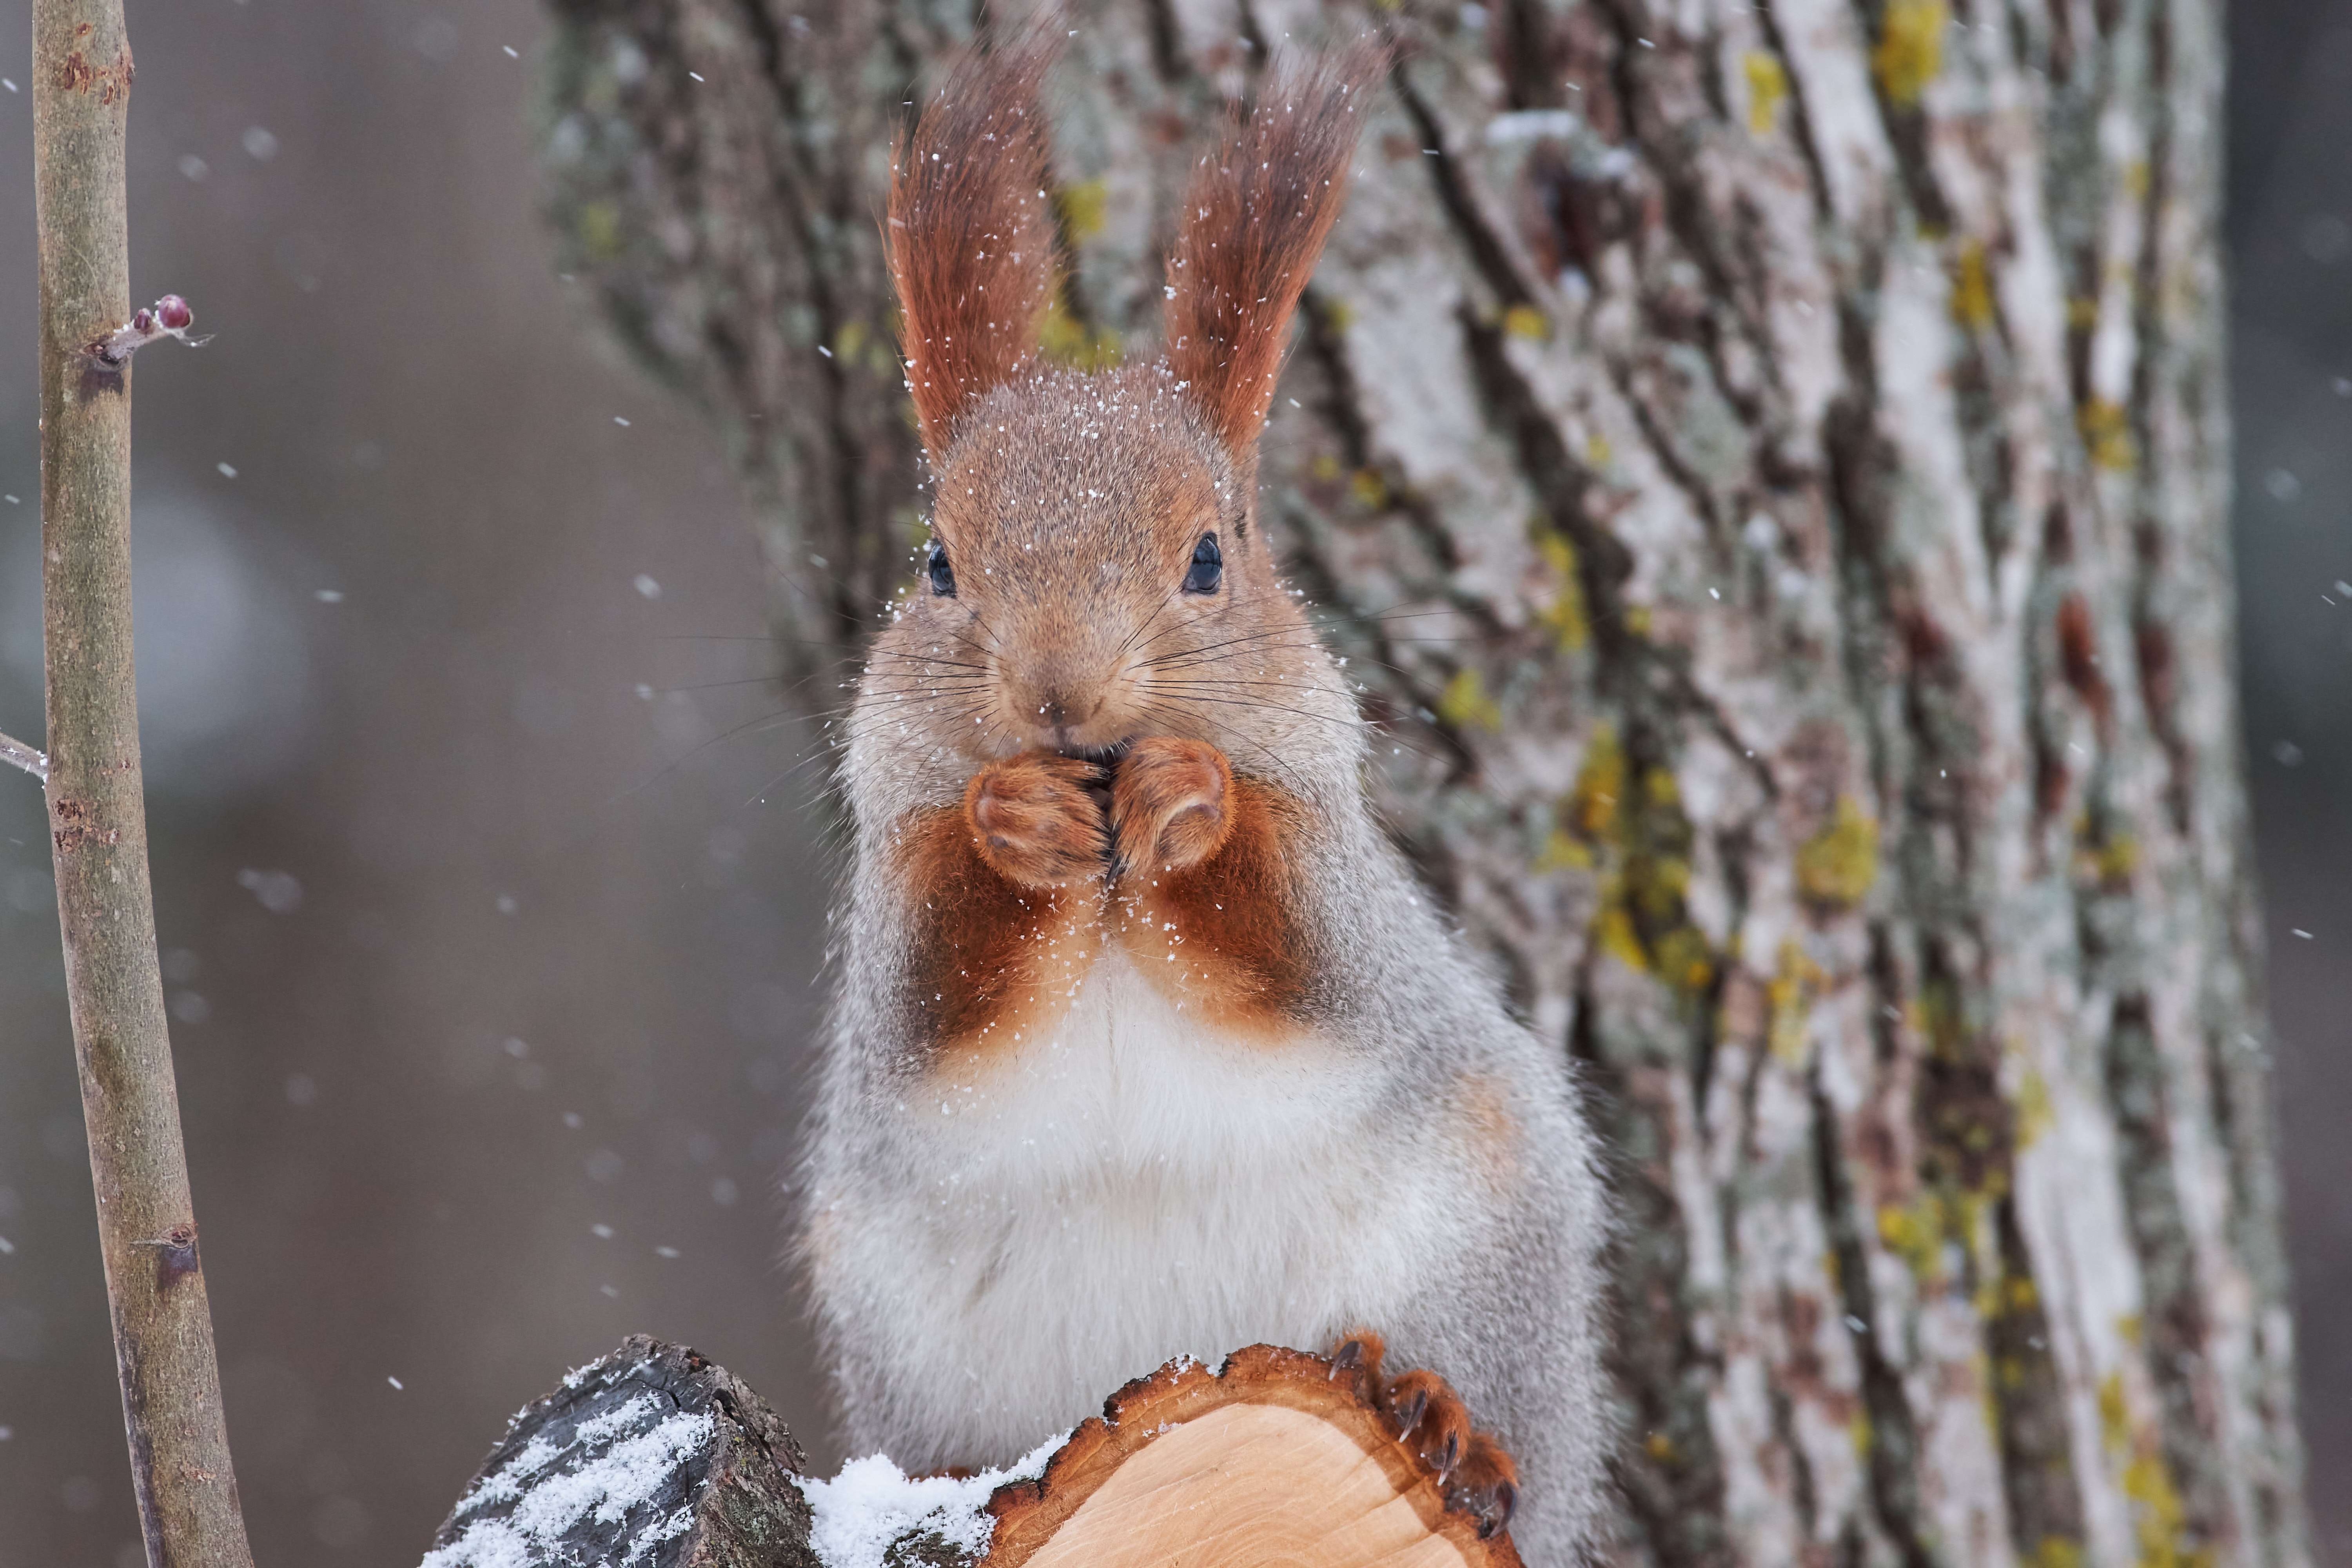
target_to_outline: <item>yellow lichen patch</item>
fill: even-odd
[[[2137,159],[2130,162],[2124,170],[2123,185],[2126,196],[2135,202],[2144,200],[2152,186],[2152,173],[2150,165],[2146,159]]]
[[[1588,847],[1564,831],[1555,828],[1547,837],[1535,862],[1535,868],[1539,873],[1570,869],[1591,870],[1595,863],[1591,851]]]
[[[1898,109],[1916,107],[1927,85],[1940,72],[1943,38],[1951,18],[1945,0],[1889,0],[1882,15],[1881,35],[1872,56],[1873,71],[1886,100]]]
[[[1100,177],[1062,186],[1055,191],[1054,197],[1055,210],[1065,234],[1072,243],[1078,243],[1102,231],[1105,226],[1108,192],[1108,181]]]
[[[2079,831],[2075,862],[2078,876],[2107,890],[2118,890],[2127,886],[2139,863],[2140,851],[2135,836],[2120,832],[2101,839],[2087,825]]]
[[[2015,1099],[2016,1115],[2014,1137],[2018,1151],[2029,1149],[2054,1125],[2055,1114],[2047,1082],[2037,1069],[2029,1067],[2020,1080]]]
[[[1091,372],[1116,367],[1123,358],[1119,334],[1107,327],[1091,329],[1069,312],[1058,290],[1052,295],[1039,330],[1039,349],[1047,360],[1077,370]]]
[[[1775,129],[1781,106],[1789,95],[1789,81],[1785,69],[1777,56],[1762,51],[1748,51],[1743,58],[1743,69],[1748,94],[1748,123],[1752,135],[1761,137],[1768,135]]]
[[[869,340],[872,330],[860,319],[852,319],[844,322],[836,329],[831,348],[838,359],[854,363]]]
[[[1557,824],[1539,860],[1539,868],[1591,869],[1601,875],[1591,935],[1596,946],[1637,972],[1653,973],[1686,999],[1697,1001],[1716,979],[1719,959],[1706,935],[1689,921],[1686,901],[1691,878],[1692,833],[1672,771],[1659,765],[1635,773],[1613,728],[1604,722],[1591,733],[1571,794],[1559,805]]]
[[[1548,340],[1551,332],[1550,321],[1542,310],[1530,304],[1519,303],[1510,307],[1503,313],[1502,325],[1508,335],[1524,340],[1538,342]]]
[[[1626,793],[1626,760],[1613,726],[1604,723],[1597,726],[1590,741],[1570,800],[1570,828],[1589,840],[1597,840],[1611,832]]]
[[[1774,1058],[1792,1069],[1804,1066],[1810,1041],[1809,1019],[1811,998],[1826,976],[1794,940],[1789,940],[1780,948],[1777,972],[1766,986],[1769,1012],[1766,1043]]]
[[[2110,1453],[2118,1456],[2129,1450],[2131,1434],[2121,1374],[2120,1371],[2108,1373],[2097,1388],[2097,1401],[2103,1442]]]
[[[2110,1457],[2123,1461],[2122,1488],[2132,1504],[2139,1568],[2210,1568],[2211,1549],[2195,1545],[2189,1537],[2186,1508],[2152,1431],[2134,1428],[2120,1372],[2110,1372],[2098,1384],[2097,1400],[2102,1441]],[[2136,1343],[2138,1337],[2136,1321],[2126,1338]]]
[[[617,205],[609,201],[592,201],[583,205],[577,211],[576,223],[577,235],[583,251],[593,260],[607,260],[617,255],[621,247],[621,224]]]
[[[1654,1459],[1663,1464],[1674,1461],[1677,1452],[1676,1446],[1665,1433],[1653,1430],[1645,1438],[1643,1447],[1646,1453]]]
[[[1557,584],[1551,602],[1538,612],[1538,619],[1551,631],[1558,647],[1566,652],[1580,651],[1590,642],[1590,622],[1582,589],[1579,557],[1572,542],[1564,535],[1546,529],[1536,535],[1536,549]]]
[[[1795,866],[1799,887],[1805,897],[1815,904],[1836,909],[1848,909],[1858,903],[1874,883],[1878,868],[1879,826],[1853,796],[1843,795],[1838,798],[1831,822],[1798,850]]]
[[[1975,1385],[1980,1418],[1987,1433],[1998,1433],[2000,1422],[2000,1388],[1997,1382],[1998,1373],[1990,1356],[1981,1350],[1971,1351],[1969,1360],[1969,1374]]]
[[[1328,483],[1338,479],[1342,471],[1340,463],[1336,455],[1327,452],[1318,454],[1309,465],[1310,474],[1316,480]]]
[[[1605,468],[1613,458],[1612,447],[1603,436],[1594,433],[1588,437],[1585,447],[1585,455],[1587,465],[1595,469]]]
[[[2193,1547],[2186,1537],[2187,1510],[2166,1465],[2151,1447],[2144,1447],[2125,1468],[2122,1484],[2126,1495],[2133,1502],[2140,1568],[2208,1568],[2213,1559],[2210,1549]]]
[[[2032,1556],[2032,1568],[2081,1568],[2085,1560],[2083,1542],[2070,1537],[2049,1535],[2042,1538],[2036,1544]]]
[[[2126,412],[2118,403],[2095,397],[2083,405],[2076,418],[2089,458],[2098,468],[2119,472],[2131,470],[2136,461],[2136,449]]]
[[[1653,612],[1649,606],[1637,605],[1627,607],[1623,613],[1623,624],[1630,634],[1639,637],[1646,637],[1652,629],[1653,622]]]
[[[2128,1313],[2118,1316],[2116,1326],[2118,1335],[2128,1344],[2137,1348],[2141,1345],[2144,1334],[2144,1321],[2139,1313]]]
[[[2039,1290],[2029,1275],[2002,1273],[1981,1282],[1971,1298],[1972,1308],[1979,1317],[1990,1321],[2008,1315],[2033,1310],[2039,1306]]]
[[[1876,1215],[1880,1242],[1902,1259],[1915,1277],[1929,1288],[1940,1288],[1947,1276],[1947,1247],[1955,1244],[1965,1250],[1981,1227],[1986,1211],[1983,1195],[1945,1186],[1921,1194],[1906,1205],[1882,1205]],[[1980,1313],[1986,1310],[1981,1289],[1978,1304]]]
[[[1647,972],[1650,966],[1647,953],[1643,950],[1629,912],[1622,902],[1612,900],[1604,904],[1595,927],[1595,940],[1601,950],[1636,972]]]
[[[1705,990],[1715,975],[1714,954],[1703,933],[1687,923],[1675,926],[1657,940],[1655,956],[1659,973],[1680,989],[1694,993]]]
[[[2066,318],[2069,330],[2086,332],[2096,327],[2099,314],[2099,302],[2095,297],[2077,295],[2069,297],[2066,305]]]
[[[1349,491],[1353,500],[1365,510],[1374,511],[1381,510],[1388,503],[1391,492],[1386,481],[1377,469],[1364,467],[1354,471],[1349,477]]]
[[[1866,1458],[1871,1451],[1875,1438],[1873,1425],[1866,1413],[1856,1412],[1848,1424],[1848,1434],[1856,1456]]]
[[[1981,243],[1971,239],[1963,245],[1955,263],[1950,308],[1957,322],[1972,332],[1983,330],[1993,322],[1995,308],[1987,251]]]
[[[1321,302],[1321,317],[1328,329],[1336,333],[1347,331],[1356,320],[1356,311],[1346,300],[1326,296]]]
[[[1437,709],[1440,717],[1457,730],[1480,730],[1497,732],[1503,726],[1503,714],[1498,703],[1487,691],[1482,675],[1475,668],[1465,667],[1453,677],[1440,699]]]
[[[1931,1194],[1922,1194],[1908,1205],[1883,1205],[1876,1215],[1878,1236],[1883,1246],[1902,1258],[1914,1276],[1926,1282],[1939,1278],[1944,1240],[1942,1205]]]

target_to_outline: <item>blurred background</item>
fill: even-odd
[[[543,29],[530,1],[180,0],[131,7],[140,77],[131,149],[134,299],[184,292],[210,346],[151,348],[137,369],[140,669],[160,938],[239,1483],[263,1563],[411,1565],[512,1410],[637,1329],[696,1344],[770,1397],[828,1470],[838,1460],[779,1247],[782,1173],[803,1108],[827,881],[821,751],[778,714],[760,560],[714,439],[609,351],[538,226],[530,66]],[[2235,0],[2231,166],[2243,683],[2265,904],[2315,1522],[2323,1563],[2351,1562],[2352,1381],[2352,1194],[2342,1133],[2352,1109],[2352,0]],[[0,775],[0,1568],[139,1563],[37,787]],[[41,728],[31,154],[25,0],[0,0],[0,731],[36,740]]]

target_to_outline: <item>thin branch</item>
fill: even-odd
[[[125,147],[132,65],[121,0],[34,0],[31,62],[39,287],[43,587],[48,743],[47,800],[69,1006],[134,1489],[148,1563],[183,1568],[252,1568],[226,1440],[208,1301],[189,1185],[154,934],[134,683],[131,555],[131,353],[142,342],[184,331],[190,315],[175,296],[135,316],[129,307]]]
[[[43,752],[0,732],[0,761],[21,769],[46,784],[49,769],[48,757]]]

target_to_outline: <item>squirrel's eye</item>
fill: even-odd
[[[927,563],[929,584],[934,595],[938,596],[954,596],[956,593],[954,575],[948,557],[942,546],[935,539],[929,546]]]
[[[1185,593],[1206,595],[1216,592],[1222,580],[1222,556],[1214,533],[1208,533],[1202,536],[1192,555],[1190,567],[1182,585]]]

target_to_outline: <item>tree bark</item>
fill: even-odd
[[[206,1291],[185,1163],[154,937],[133,673],[131,576],[131,366],[91,351],[130,320],[123,149],[133,67],[120,0],[35,0],[32,68],[39,269],[43,568],[48,759],[47,784],[69,1004],[136,1500],[150,1565],[251,1568],[226,1443]]]
[[[1056,205],[1072,270],[1047,324],[1048,352],[1080,364],[1151,347],[1171,202],[1223,105],[1248,93],[1271,42],[1380,28],[1401,47],[1265,439],[1265,510],[1390,737],[1380,782],[1399,832],[1541,1028],[1587,1066],[1621,1156],[1622,1561],[1645,1563],[2307,1562],[2234,674],[2220,219],[2221,37],[2217,0],[1501,0],[1484,7],[1081,0],[1056,79]],[[549,154],[567,268],[589,278],[623,339],[715,417],[757,498],[800,663],[848,658],[909,571],[922,506],[876,227],[891,130],[965,31],[965,10],[913,0],[555,0]]]

